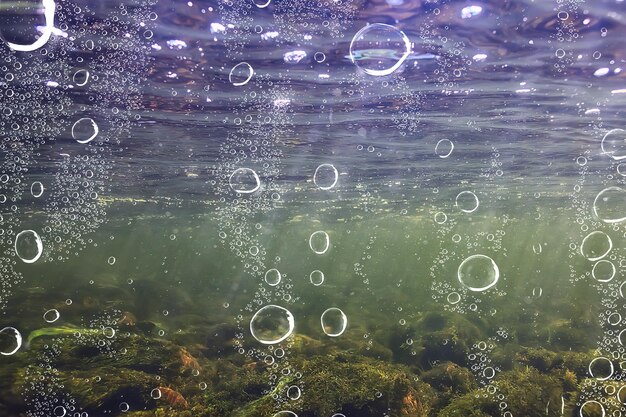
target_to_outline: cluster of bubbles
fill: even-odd
[[[228,130],[227,138],[220,146],[220,161],[212,171],[215,180],[211,180],[221,204],[218,211],[220,229],[219,238],[226,245],[241,259],[245,271],[255,276],[265,273],[266,251],[260,239],[262,232],[262,225],[254,220],[258,215],[269,212],[276,206],[282,204],[281,191],[276,181],[282,154],[279,147],[281,137],[288,134],[293,123],[288,103],[292,94],[288,80],[284,82],[276,82],[265,76],[254,74],[249,82],[247,78],[232,84],[244,84],[234,87],[242,89],[242,96],[237,96],[232,100],[238,100],[233,109],[233,119],[227,118],[224,121]],[[231,81],[240,80],[242,77],[231,72]]]
[[[226,53],[229,58],[240,58],[246,55],[249,48],[269,42],[278,47],[296,42],[303,48],[311,48],[318,39],[336,39],[343,36],[345,29],[352,21],[357,9],[354,1],[314,1],[310,0],[298,1],[292,0],[286,1],[256,0],[248,2],[236,2],[219,0],[216,11],[221,19],[215,25],[214,33],[219,36],[219,40],[226,46]],[[305,50],[293,55],[286,62],[299,62],[306,54]],[[323,52],[314,56],[317,62],[323,62]]]
[[[484,340],[479,341],[472,345],[467,357],[471,369],[474,373],[482,386],[483,396],[492,398],[496,401],[501,416],[506,417],[512,417],[512,413],[508,409],[509,405],[507,404],[505,395],[502,393],[498,385],[497,376],[501,371],[500,367],[493,363],[492,357],[493,351],[499,344],[506,343],[509,335],[506,329],[500,328],[496,331],[496,335]]]
[[[600,300],[598,322],[602,332],[598,339],[595,356],[588,364],[588,378],[583,380],[581,393],[576,403],[580,417],[594,415],[624,415],[626,411],[626,390],[621,389],[622,382],[626,377],[626,321],[623,316],[626,292],[626,284],[620,279],[621,271],[626,264],[621,248],[624,235],[624,189],[626,182],[621,172],[621,161],[625,156],[622,129],[607,129],[599,116],[590,126],[597,141],[577,157],[574,162],[578,170],[578,177],[570,195],[574,215],[576,235],[569,242],[569,263],[570,279],[572,283],[585,282],[597,291]],[[599,168],[592,168],[595,154],[600,154],[597,164]]]
[[[499,151],[492,147],[492,152],[480,174],[484,188],[482,193],[478,193],[474,190],[463,190],[456,195],[453,205],[454,211],[447,212],[436,209],[432,215],[432,219],[436,226],[438,239],[441,243],[441,247],[430,268],[431,286],[433,299],[443,305],[444,309],[460,313],[484,314],[490,316],[494,314],[496,310],[480,308],[484,300],[505,295],[504,291],[498,289],[497,285],[501,277],[501,272],[496,260],[496,256],[506,256],[507,251],[502,242],[505,235],[504,227],[508,224],[508,216],[504,215],[497,218],[499,224],[490,224],[489,229],[496,228],[492,232],[481,230],[474,232],[466,232],[475,226],[467,224],[468,216],[481,216],[481,200],[484,194],[489,206],[497,201],[494,191],[494,186],[502,175],[502,165]],[[446,278],[456,276],[456,283]],[[472,223],[480,224],[475,220],[470,219]],[[448,149],[452,151],[451,145]]]
[[[9,289],[24,279],[14,268],[18,262],[26,265],[46,261],[65,261],[93,242],[89,237],[106,219],[106,212],[100,197],[110,191],[112,152],[139,118],[140,88],[149,61],[141,33],[150,25],[151,0],[131,8],[121,5],[106,18],[96,18],[95,11],[86,5],[79,7],[67,1],[42,0],[21,10],[17,5],[5,4],[0,27],[0,75],[4,81],[0,86],[0,129],[3,133],[0,148],[3,158],[0,175],[0,202],[4,207],[0,216],[3,230],[0,239],[5,250],[0,257],[2,276],[0,302],[2,308],[9,297]],[[54,338],[49,340],[33,365],[26,369],[24,392],[32,416],[79,415],[80,405],[63,393],[63,384],[55,367],[55,361],[66,338]],[[104,312],[101,318],[85,326],[88,333],[68,336],[72,343],[81,343],[98,348],[102,353],[113,354],[115,312]],[[43,314],[42,321],[49,324],[57,322],[62,315],[53,307]],[[52,174],[45,177],[39,175],[38,163],[51,160]],[[13,328],[14,350],[3,355],[13,354],[21,345],[21,333]],[[76,93],[87,99],[83,104],[75,102]],[[38,217],[21,215],[28,210],[38,213]],[[1,332],[9,333],[8,327]]]
[[[554,69],[557,74],[561,74],[566,73],[568,69],[576,60],[576,51],[573,44],[582,37],[579,30],[580,24],[584,17],[584,6],[585,0],[565,0],[557,2],[554,10],[556,23],[556,28],[552,36],[555,50],[554,54],[555,58]]]

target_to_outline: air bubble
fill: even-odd
[[[282,342],[292,334],[295,326],[294,318],[290,311],[283,307],[276,305],[267,305],[258,310],[251,319],[250,324],[250,331],[253,337],[262,344],[274,344]]]
[[[323,330],[325,334],[331,337],[337,337],[344,333],[347,327],[348,321],[347,317],[340,308],[333,307],[324,311],[321,316],[321,325]]]
[[[248,83],[252,78],[254,74],[254,71],[251,65],[246,62],[241,62],[234,66],[231,70],[229,74],[229,82],[234,86],[242,86]]]
[[[375,76],[385,76],[391,74],[398,69],[411,53],[411,45],[407,36],[400,30],[390,25],[380,23],[376,23],[364,27],[355,34],[350,44],[349,51],[351,61],[359,68],[367,74]]]
[[[43,244],[38,234],[32,230],[24,230],[16,235],[14,247],[16,254],[23,262],[28,264],[36,262],[41,256],[43,252]]]
[[[72,138],[76,140],[79,144],[86,144],[92,141],[98,135],[99,131],[99,127],[93,119],[89,118],[81,118],[74,123],[71,129]]]

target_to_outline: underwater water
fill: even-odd
[[[626,6],[622,0],[252,0],[174,1],[0,0],[0,416],[456,417],[626,416],[626,93]]]

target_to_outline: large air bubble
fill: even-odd
[[[248,83],[252,78],[254,74],[254,70],[250,64],[246,62],[241,62],[234,66],[231,70],[229,74],[229,80],[233,86],[242,86]]]
[[[27,52],[34,51],[44,46],[49,40],[54,28],[54,18],[56,5],[53,0],[26,0],[19,2],[12,2],[6,1],[0,2],[0,37],[12,50]]]
[[[618,223],[626,220],[626,190],[620,187],[615,186],[611,186],[600,191],[595,198],[593,204],[593,211],[595,216],[602,221],[606,223]]]
[[[251,319],[250,324],[250,331],[253,337],[262,344],[274,344],[279,343],[287,339],[293,332],[295,325],[294,318],[290,311],[283,307],[276,305],[267,305],[258,310]]]
[[[13,327],[4,327],[0,332],[0,355],[9,356],[15,354],[20,348],[22,344],[22,338],[21,334],[18,330]]]
[[[455,200],[455,204],[457,208],[463,212],[468,213],[473,213],[479,206],[479,200],[475,193],[471,191],[462,191],[456,196]]]
[[[76,140],[79,144],[86,144],[90,142],[97,137],[99,131],[99,127],[93,119],[89,118],[81,118],[74,123],[71,129],[72,138]]]
[[[324,231],[317,231],[312,233],[309,239],[309,244],[310,248],[314,253],[319,254],[323,254],[327,252],[329,248],[330,244],[330,239],[328,234]]]
[[[348,321],[347,317],[341,309],[333,307],[324,311],[321,316],[321,325],[323,330],[325,334],[331,337],[337,337],[344,333],[347,327]]]
[[[43,252],[43,244],[41,239],[35,231],[31,230],[24,230],[16,235],[14,247],[16,254],[24,263],[34,263],[40,258]]]
[[[580,251],[582,255],[590,261],[598,261],[607,255],[612,250],[612,240],[607,234],[601,231],[593,231],[584,238],[581,244]]]
[[[476,254],[468,257],[458,266],[458,279],[461,284],[469,290],[477,292],[484,291],[496,285],[499,279],[499,269],[496,263],[488,256],[480,254]]]
[[[626,158],[626,130],[622,129],[613,129],[605,134],[601,142],[601,148],[603,152],[608,155],[615,160],[621,160]]]
[[[243,194],[248,194],[253,193],[259,189],[261,184],[259,177],[255,171],[249,168],[238,168],[230,175],[229,180],[229,185],[235,192]]]
[[[411,52],[411,44],[407,36],[400,30],[390,25],[380,23],[376,23],[364,27],[355,34],[350,44],[349,52],[351,61],[359,68],[369,75],[378,76],[383,76],[391,74],[399,68]]]
[[[322,190],[329,190],[333,188],[337,183],[338,179],[338,172],[334,165],[330,164],[320,164],[316,169],[314,174],[313,179],[315,185]]]

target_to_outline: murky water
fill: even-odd
[[[624,284],[626,229],[626,129],[623,116],[626,88],[623,79],[626,9],[622,1],[391,1],[330,0],[138,1],[124,2],[0,0],[0,251],[0,416],[235,416],[239,417],[500,416],[626,416],[626,288]]]

